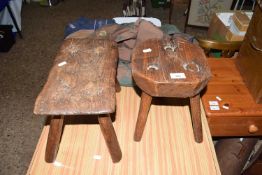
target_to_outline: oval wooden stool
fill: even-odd
[[[203,137],[202,134],[202,128],[200,112],[200,92],[206,85],[211,75],[210,70],[207,64],[206,57],[201,48],[181,38],[161,40],[154,39],[145,41],[136,47],[133,53],[132,60],[132,74],[135,82],[142,91],[140,106],[134,137],[134,141],[140,141],[143,133],[151,103],[153,97],[169,97],[190,98],[193,129],[196,142],[202,142]]]

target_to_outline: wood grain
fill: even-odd
[[[247,88],[235,64],[235,60],[223,58],[219,59],[215,59],[209,58],[208,62],[212,72],[213,76],[209,82],[206,90],[202,97],[203,104],[208,120],[212,135],[215,136],[243,136],[262,135],[262,104],[257,104],[252,97]],[[211,110],[209,103],[211,101],[217,101],[219,104],[220,110]],[[249,133],[249,128],[252,124],[258,127],[257,132],[253,133]],[[223,105],[227,105],[228,109],[223,108]],[[221,100],[221,101],[217,100],[217,95]]]
[[[123,154],[122,160],[118,163],[114,164],[111,159],[98,124],[83,125],[67,124],[65,127],[56,161],[55,163],[49,164],[44,161],[44,154],[49,126],[45,126],[41,135],[27,173],[29,175],[102,175],[106,174],[119,175],[158,175],[162,174],[169,175],[177,174],[184,175],[220,175],[220,173],[215,154],[206,119],[202,111],[203,137],[203,142],[200,144],[195,142],[192,127],[189,110],[188,106],[164,105],[152,105],[149,114],[142,141],[134,143],[133,139],[136,120],[139,108],[140,97],[136,94],[132,88],[128,88],[122,87],[121,92],[117,96],[117,108],[115,120],[113,123]],[[72,117],[72,121],[77,118]],[[86,120],[91,118],[82,118]]]
[[[201,48],[181,38],[177,37],[177,38],[170,40],[160,40],[154,39],[148,40],[142,43],[135,48],[132,55],[132,74],[134,79],[136,83],[143,91],[152,96],[169,97],[189,97],[194,96],[199,93],[206,86],[209,79],[211,75],[210,70],[207,64],[206,56]],[[185,78],[172,78],[171,75],[173,73],[185,74]],[[152,50],[146,52],[144,50]]]
[[[68,115],[91,114],[98,114],[113,113],[115,110],[115,88],[116,66],[118,54],[116,43],[102,38],[90,38],[81,39],[77,38],[71,38],[64,41],[55,59],[54,64],[49,74],[48,79],[43,89],[37,98],[35,104],[34,113],[40,115]]]
[[[202,126],[201,117],[200,100],[200,96],[199,94],[195,96],[190,98],[190,107],[191,111],[192,125],[196,142],[201,143],[203,140]]]
[[[64,116],[55,116],[51,117],[49,133],[48,134],[47,144],[46,148],[45,157],[46,162],[51,163],[55,160],[59,147],[60,142],[62,134],[63,128],[63,126]]]
[[[100,128],[107,146],[113,162],[115,163],[120,161],[122,156],[121,150],[118,142],[114,128],[112,123],[111,118],[109,114],[103,114],[105,115],[101,115],[98,117],[99,125],[100,123]]]
[[[210,70],[207,64],[206,58],[202,50],[197,46],[181,38],[178,37],[170,40],[164,40],[153,39],[143,42],[135,48],[132,57],[132,74],[136,84],[141,88],[143,92],[135,133],[135,140],[140,141],[143,133],[152,96],[155,97],[180,97],[184,98],[189,97],[191,102],[192,120],[196,142],[202,142],[202,130],[200,114],[200,102],[199,93],[206,86],[211,74],[210,75]],[[177,77],[171,77],[175,74],[176,75],[181,75]]]
[[[140,141],[142,137],[143,133],[146,123],[148,115],[148,113],[150,109],[152,98],[151,96],[143,92],[142,91],[140,105],[135,129],[134,138],[135,141]]]

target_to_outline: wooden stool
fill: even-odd
[[[65,40],[56,58],[53,66],[51,70],[46,84],[36,100],[35,104],[34,113],[40,115],[48,115],[53,116],[50,123],[50,127],[46,149],[45,158],[47,162],[52,162],[55,160],[61,138],[64,118],[69,115],[87,115],[94,114],[98,115],[99,124],[113,162],[117,162],[120,161],[122,156],[119,144],[109,115],[115,112],[116,100],[115,91],[116,69],[118,54],[116,43],[110,41],[101,36],[94,36],[91,38],[78,39],[74,38]]]
[[[132,74],[136,83],[142,90],[140,106],[135,132],[134,139],[136,141],[140,141],[141,139],[146,122],[152,99],[152,96],[157,97],[169,97],[190,98],[192,119],[194,134],[196,142],[202,142],[202,129],[200,111],[200,99],[199,92],[206,86],[211,74],[207,64],[205,55],[201,48],[186,41],[186,40],[179,38],[171,40],[148,40],[142,43],[134,50],[132,58]]]

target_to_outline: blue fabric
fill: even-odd
[[[82,29],[93,30],[99,29],[101,27],[108,24],[115,24],[115,21],[112,19],[92,19],[81,17],[74,21],[72,22],[67,25],[65,29],[65,37],[69,35],[70,34]]]
[[[0,0],[0,12],[6,7],[10,0]]]

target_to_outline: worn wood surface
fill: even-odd
[[[52,163],[55,159],[58,151],[61,138],[63,129],[63,126],[64,116],[54,116],[52,117],[51,117],[49,133],[48,134],[46,150],[45,155],[45,161],[49,163]]]
[[[135,48],[132,57],[132,74],[135,81],[138,86],[145,92],[152,96],[171,97],[190,97],[195,95],[199,93],[206,85],[210,76],[210,70],[207,64],[206,58],[204,53],[202,49],[195,45],[181,38],[170,40],[158,40],[154,39],[145,41]],[[184,78],[178,77],[176,76],[184,73]],[[175,78],[170,77],[173,75]],[[151,52],[147,51],[151,49]]]
[[[213,136],[245,136],[262,135],[262,105],[255,102],[248,90],[235,64],[235,60],[231,59],[223,58],[219,59],[209,58],[208,61],[210,67],[213,75],[212,79],[209,82],[206,90],[202,97],[203,104],[208,120],[211,132]],[[219,110],[211,110],[209,102],[216,101],[219,107]],[[222,100],[220,101],[216,98],[218,97]],[[222,107],[225,105],[227,107]]]
[[[196,142],[202,142],[202,129],[200,115],[200,102],[199,93],[206,86],[211,74],[204,54],[201,48],[198,47],[181,38],[175,38],[171,40],[164,39],[160,40],[154,39],[146,41],[136,47],[132,56],[132,74],[136,84],[141,88],[143,92],[137,121],[135,135],[135,140],[138,141],[141,139],[146,122],[148,110],[149,110],[151,101],[142,98],[150,98],[145,96],[167,97],[184,97],[182,98],[190,97],[191,101],[192,120]]]
[[[101,115],[98,117],[99,125],[100,123],[100,128],[107,146],[113,162],[115,163],[120,161],[122,157],[121,149],[120,148],[115,131],[112,123],[111,118],[109,114],[103,114],[105,115]]]
[[[200,100],[200,95],[199,94],[195,96],[190,98],[190,107],[191,111],[192,125],[194,133],[195,140],[199,143],[203,141],[202,125],[201,118]]]
[[[69,115],[80,115],[91,116],[87,114],[99,114],[98,121],[113,162],[117,162],[121,160],[121,152],[113,126],[109,114],[115,112],[116,99],[115,95],[116,89],[120,90],[120,86],[116,82],[116,66],[118,54],[117,48],[115,43],[107,39],[106,31],[102,31],[101,33],[97,32],[87,38],[69,38],[64,41],[56,57],[55,62],[51,70],[47,81],[43,89],[37,98],[35,105],[34,113],[42,115],[58,115],[51,119],[50,128],[46,149],[46,153],[45,160],[50,163],[54,161],[57,153],[62,132],[63,118],[57,117],[60,115],[68,116]]]
[[[152,97],[144,92],[142,92],[141,97],[140,105],[138,115],[135,129],[134,138],[135,141],[140,141],[142,137],[145,126],[147,121],[148,113],[150,109],[152,98]]]
[[[150,110],[148,119],[143,138],[140,143],[133,141],[136,120],[139,107],[140,97],[136,94],[132,88],[122,87],[121,92],[117,96],[117,108],[115,120],[113,123],[123,154],[122,160],[117,164],[112,162],[99,126],[96,124],[91,124],[87,125],[82,123],[87,123],[90,118],[83,117],[79,125],[75,120],[81,117],[71,117],[65,126],[63,136],[55,164],[49,164],[44,161],[45,148],[49,127],[48,125],[44,127],[27,173],[31,175],[105,175],[172,175],[176,174],[183,175],[220,175],[219,169],[207,123],[204,113],[202,111],[203,137],[203,142],[200,144],[195,142],[192,127],[189,110],[188,106],[175,105],[177,99],[168,99],[170,105],[152,105]]]
[[[261,30],[262,26],[262,10],[257,4],[254,13],[250,22],[249,27],[245,36],[243,43],[241,47],[237,58],[236,61],[238,68],[248,88],[256,103],[258,103],[262,104],[262,49],[262,34]]]
[[[93,38],[71,38],[64,41],[55,59],[54,64],[49,74],[48,79],[43,89],[37,98],[35,105],[34,113],[42,115],[59,115],[94,114],[98,114],[113,113],[115,110],[115,88],[116,66],[118,54],[117,48],[115,43],[103,38]]]

